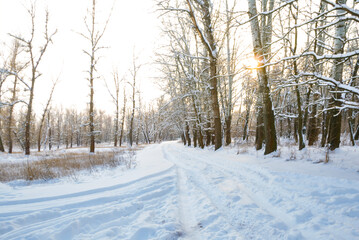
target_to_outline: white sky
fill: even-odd
[[[54,44],[50,46],[40,67],[40,72],[44,75],[36,82],[35,109],[40,112],[47,100],[51,85],[51,81],[60,76],[61,81],[56,90],[53,102],[54,105],[62,105],[66,108],[74,106],[79,109],[85,109],[88,98],[89,89],[85,71],[89,68],[89,58],[82,53],[82,49],[88,47],[87,42],[75,32],[85,32],[84,18],[92,1],[88,0],[37,0],[37,34],[41,40],[44,23],[44,14],[46,6],[50,13],[50,31],[57,28],[58,32],[54,38]],[[159,39],[159,21],[156,16],[154,1],[148,0],[116,0],[115,5],[108,28],[102,42],[102,46],[110,47],[101,51],[99,55],[103,56],[100,61],[98,67],[98,73],[112,83],[112,70],[118,67],[120,76],[126,73],[131,66],[134,45],[138,56],[139,63],[150,63]],[[0,0],[0,45],[2,49],[0,54],[4,53],[5,46],[11,46],[12,39],[7,33],[20,34],[26,38],[29,34],[31,27],[25,7],[30,5],[30,0]],[[144,101],[149,102],[160,94],[153,81],[154,73],[154,66],[147,65],[140,70],[138,78],[141,82],[140,87]],[[95,106],[99,109],[103,109],[112,112],[113,106],[102,79],[97,79],[95,85]],[[97,22],[101,23],[105,22],[114,0],[103,0],[97,2],[98,10]]]

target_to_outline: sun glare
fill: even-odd
[[[248,68],[253,69],[257,68],[258,66],[258,61],[253,57],[251,57],[247,59],[244,65]]]

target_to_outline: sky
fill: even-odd
[[[120,77],[124,76],[128,81],[132,80],[127,70],[131,67],[134,52],[138,59],[138,63],[143,65],[138,74],[138,78],[141,94],[145,102],[149,103],[161,94],[154,81],[155,74],[154,67],[151,63],[159,41],[160,23],[157,18],[158,14],[155,10],[154,1],[144,0],[103,0],[97,2],[97,15],[98,27],[102,28],[108,17],[112,6],[114,5],[109,24],[101,43],[106,48],[99,52],[100,60],[98,67],[98,78],[95,82],[95,106],[108,112],[112,112],[114,108],[104,83],[104,78],[110,85],[112,81],[112,72],[117,69]],[[57,29],[57,33],[54,37],[53,43],[48,49],[39,69],[42,75],[36,83],[34,108],[37,112],[41,112],[48,98],[52,82],[59,77],[60,81],[55,91],[53,105],[76,108],[80,110],[85,109],[89,99],[89,90],[86,72],[89,68],[89,58],[83,53],[83,49],[88,49],[88,43],[79,33],[86,33],[84,19],[87,14],[87,10],[92,2],[91,0],[36,0],[36,11],[37,17],[36,24],[37,44],[43,35],[45,9],[48,8],[50,15],[49,26],[50,32]],[[12,39],[8,34],[21,35],[25,38],[29,37],[31,27],[30,18],[25,9],[31,4],[31,0],[0,0],[0,42],[2,59],[6,58],[6,51],[11,45]]]

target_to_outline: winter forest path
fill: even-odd
[[[0,239],[192,239],[359,239],[359,185],[357,180],[341,179],[317,175],[307,175],[288,168],[286,171],[276,171],[256,163],[255,158],[244,161],[243,156],[232,154],[223,150],[214,151],[189,148],[173,141],[150,146],[140,152],[137,159],[139,167],[123,172],[116,171],[110,174],[77,182],[44,183],[12,188],[4,184],[0,185]]]

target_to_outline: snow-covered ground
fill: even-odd
[[[190,239],[359,239],[359,152],[354,148],[341,150],[330,154],[330,164],[312,164],[322,159],[324,155],[320,150],[308,149],[300,153],[286,149],[278,156],[265,156],[250,150],[241,152],[237,155],[237,149],[222,149],[216,152],[185,147],[181,143],[167,142],[149,146],[139,152],[137,156],[137,167],[126,171],[115,169],[96,172],[91,175],[79,175],[76,181],[66,178],[46,183],[27,185],[11,182],[7,184],[0,184],[0,239]]]

